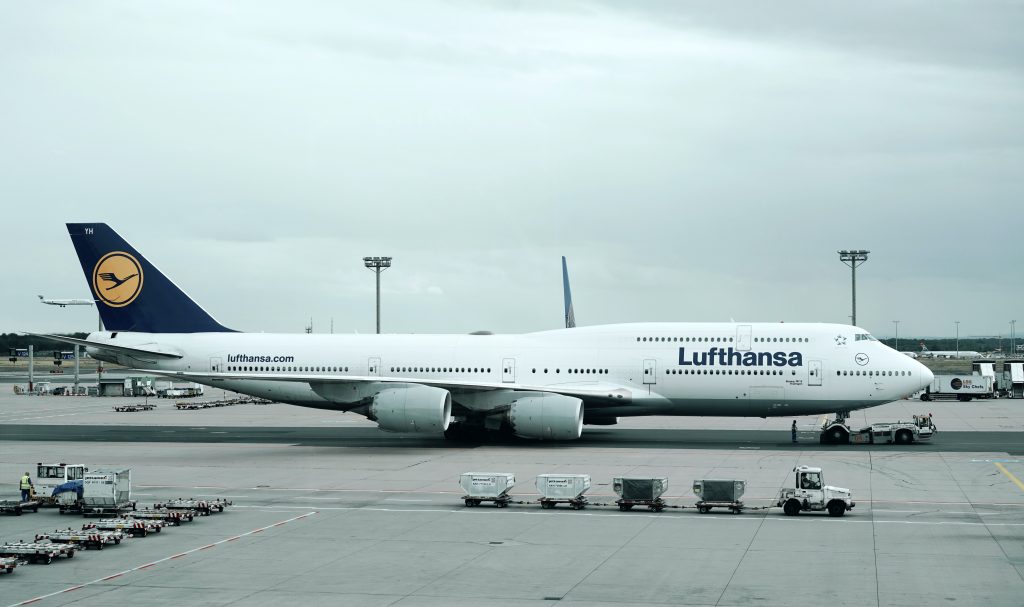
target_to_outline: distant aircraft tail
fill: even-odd
[[[572,328],[576,327],[569,280],[567,270],[566,257],[562,255],[562,267],[565,323],[565,328]]]
[[[215,320],[105,223],[68,223],[67,227],[106,330],[165,333],[231,332]]]

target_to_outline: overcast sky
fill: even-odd
[[[361,266],[365,254],[395,257],[383,280],[383,325],[385,332],[525,332],[562,326],[560,255],[568,256],[579,325],[639,321],[850,321],[850,271],[838,261],[837,248],[870,248],[872,257],[858,272],[858,325],[889,336],[898,318],[901,335],[952,335],[958,319],[962,336],[1006,334],[1014,317],[1024,335],[1024,13],[1019,1],[823,2],[242,2],[8,2],[0,28],[0,194],[5,231],[0,331],[89,330],[95,326],[95,311],[40,306],[35,297],[89,297],[87,285],[63,224],[68,221],[106,221],[225,325],[242,330],[301,332],[312,316],[316,332],[374,331],[373,274]]]

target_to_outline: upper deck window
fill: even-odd
[[[864,333],[866,334],[855,334],[855,341],[877,341],[877,339],[870,334]]]

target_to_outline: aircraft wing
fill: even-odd
[[[183,357],[181,353],[169,350],[155,344],[150,348],[135,346],[123,346],[106,343],[100,343],[82,339],[58,335],[27,333],[25,334],[70,344],[96,348],[130,356],[141,360],[162,359],[179,359]]]
[[[333,375],[290,373],[201,372],[172,371],[152,369],[140,369],[141,372],[203,383],[219,380],[246,380],[307,383],[316,391],[316,385],[361,383],[396,384],[416,384],[447,389],[454,393],[470,393],[502,390],[540,392],[577,397],[586,401],[627,402],[633,400],[634,390],[620,385],[606,382],[581,382],[540,386],[518,383],[465,381],[461,380],[396,377]]]

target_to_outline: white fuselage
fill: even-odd
[[[181,359],[148,361],[88,348],[93,357],[172,375],[180,371],[207,385],[297,405],[329,409],[347,409],[348,405],[324,398],[315,388],[318,379],[353,382],[400,381],[448,387],[456,404],[471,411],[476,403],[471,393],[481,390],[533,390],[574,395],[583,399],[587,420],[635,415],[784,416],[854,410],[900,399],[932,383],[932,374],[926,367],[871,338],[864,330],[849,325],[797,323],[635,323],[564,329],[517,335],[330,335],[231,333],[158,334],[101,332],[89,335],[90,341],[179,352]]]

